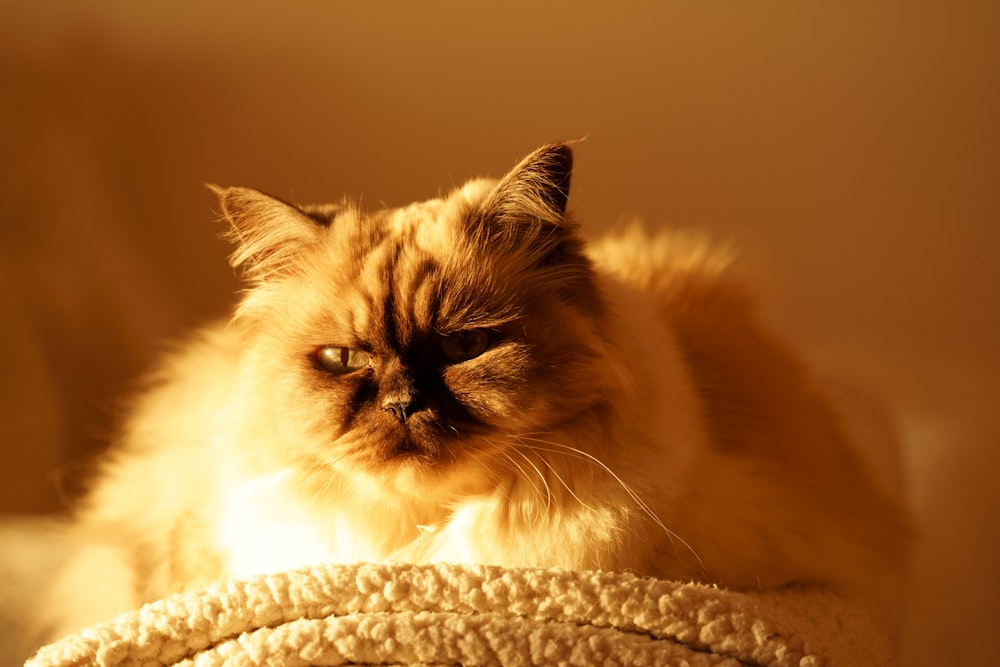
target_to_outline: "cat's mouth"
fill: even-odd
[[[465,420],[448,419],[433,409],[425,409],[415,413],[403,422],[383,413],[371,414],[366,424],[359,424],[349,438],[351,459],[377,473],[384,473],[386,465],[392,468],[418,468],[428,470],[436,467],[441,472],[482,448],[481,440],[484,435],[484,425]]]
[[[415,462],[427,464],[439,463],[442,458],[442,447],[436,443],[426,442],[410,434],[405,435],[390,443],[385,447],[384,456],[389,461],[403,461],[411,459]]]
[[[425,420],[417,417],[404,424],[395,424],[383,430],[376,456],[385,463],[414,464],[421,466],[440,466],[454,459],[457,445],[438,424],[435,420]]]

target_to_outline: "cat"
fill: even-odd
[[[901,511],[867,474],[832,400],[791,351],[757,321],[752,293],[731,271],[731,255],[698,237],[679,233],[650,235],[635,226],[586,244],[567,206],[574,153],[569,144],[550,144],[531,153],[499,180],[474,179],[445,196],[396,209],[365,212],[350,203],[299,207],[247,187],[215,188],[235,249],[231,259],[248,284],[231,320],[204,328],[167,358],[149,381],[76,516],[73,533],[81,545],[58,586],[57,632],[70,632],[152,599],[226,579],[324,562],[401,561],[608,569],[750,590],[815,583],[849,590],[886,589],[898,571],[907,538]]]

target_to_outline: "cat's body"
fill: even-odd
[[[207,329],[167,360],[143,396],[79,516],[75,534],[86,542],[57,593],[68,611],[58,627],[67,632],[155,597],[218,580],[319,562],[402,561],[624,569],[664,578],[695,579],[748,590],[813,582],[859,590],[883,588],[898,564],[904,539],[900,519],[860,466],[833,406],[790,353],[758,325],[747,293],[726,272],[726,258],[694,240],[630,231],[585,248],[565,212],[571,161],[569,147],[554,144],[535,151],[501,181],[475,180],[444,198],[366,216],[350,206],[298,209],[246,188],[218,191],[250,287],[234,320]]]

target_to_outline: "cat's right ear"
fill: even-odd
[[[218,196],[223,214],[231,227],[223,236],[235,244],[235,248],[230,258],[230,264],[241,271],[242,275],[251,282],[259,282],[294,273],[297,268],[297,259],[305,248],[314,244],[319,240],[323,227],[314,219],[293,205],[254,189],[242,187],[224,187],[209,185],[210,189]]]

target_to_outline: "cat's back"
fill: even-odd
[[[750,302],[747,291],[732,275],[735,253],[730,246],[712,241],[707,235],[689,230],[673,230],[650,233],[639,224],[632,224],[591,242],[588,254],[598,272],[642,292],[652,295],[666,309],[663,313],[675,319],[718,317],[732,317],[734,310],[745,310]]]
[[[792,580],[834,580],[871,583],[902,562],[907,536],[898,498],[891,498],[872,475],[864,449],[883,446],[858,435],[838,397],[795,351],[758,316],[753,288],[734,265],[732,251],[714,246],[702,236],[682,232],[650,235],[635,226],[594,243],[590,254],[596,270],[642,298],[631,301],[656,311],[657,340],[637,340],[637,346],[649,349],[666,340],[677,349],[686,376],[696,394],[702,429],[708,441],[689,477],[713,503],[700,505],[703,516],[685,528],[686,534],[697,535],[702,526],[728,526],[730,538],[743,526],[750,541],[767,534],[772,555],[783,550],[791,565],[775,572],[775,581],[798,569]],[[731,541],[720,544],[716,555],[711,535],[695,538],[706,566],[729,574],[721,579],[740,586],[752,586],[754,580],[739,581],[731,574],[743,564],[730,562]],[[747,569],[764,580],[770,564],[766,559]],[[632,331],[634,315],[620,307],[621,317]],[[743,497],[766,498],[763,508],[744,501]],[[868,428],[861,435],[882,435]],[[813,527],[824,526],[818,536]]]

